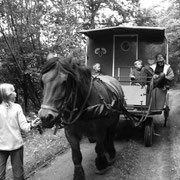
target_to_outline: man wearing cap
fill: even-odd
[[[154,73],[153,77],[154,81],[154,86],[157,87],[165,89],[163,90],[169,89],[169,84],[174,78],[174,73],[172,69],[169,64],[166,64],[165,61],[165,56],[164,58],[163,54],[159,53],[156,56],[156,63],[151,65],[150,67]]]

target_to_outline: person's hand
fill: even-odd
[[[142,85],[139,83],[135,83],[135,85],[140,86]]]
[[[161,72],[159,76],[161,77],[165,77],[165,73],[163,72]]]
[[[157,79],[159,76],[160,75],[154,74],[153,77],[153,79]]]
[[[32,120],[31,125],[31,127],[37,127],[41,122],[40,118],[37,117],[36,119]]]
[[[131,80],[135,80],[135,76],[133,75],[130,76]]]

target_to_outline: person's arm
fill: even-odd
[[[129,77],[132,79],[130,80],[135,80],[134,70],[132,69],[131,69]]]
[[[22,107],[18,104],[17,103],[18,112],[18,116],[17,114],[18,118],[18,123],[21,129],[26,132],[30,131],[31,129],[38,126],[40,122],[40,119],[38,117],[33,120],[29,123],[28,121],[27,123],[27,120],[23,112]]]
[[[149,66],[145,66],[144,68],[143,66],[143,71],[148,77],[152,77],[154,74],[153,69]]]
[[[18,116],[17,114],[18,120],[18,124],[19,122],[20,129],[26,132],[30,131],[31,129],[31,123],[28,123],[26,118],[23,112],[22,107],[18,104],[17,103],[18,112]]]
[[[171,81],[174,79],[174,73],[171,67],[169,67],[167,73],[168,74],[164,77],[168,80]]]
[[[153,69],[149,66],[145,66],[146,67],[143,67],[142,71],[144,72],[142,73],[146,75],[147,82],[150,82],[152,78],[154,75]]]

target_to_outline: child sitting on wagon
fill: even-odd
[[[102,74],[101,71],[101,65],[98,63],[97,63],[93,65],[93,69],[92,76],[95,77],[96,77]]]
[[[146,71],[145,67],[143,67],[142,62],[143,61],[139,59],[134,62],[134,66],[131,70],[130,74],[131,84],[134,85],[138,85],[145,86],[147,83],[147,79],[148,75]]]

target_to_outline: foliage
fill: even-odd
[[[171,63],[175,73],[176,75],[180,69],[180,61],[179,63],[180,57],[180,10],[179,12],[180,6],[180,2],[176,0],[170,0],[171,3],[168,9],[161,13],[158,24],[165,27],[166,29],[166,35],[168,40],[169,46],[169,55],[170,63]]]
[[[66,56],[70,55],[81,60],[81,64],[84,64],[85,58],[85,46],[86,40],[84,36],[78,32],[82,29],[88,29],[102,27],[122,25],[134,25],[147,26],[166,25],[167,29],[167,34],[169,37],[171,45],[171,52],[178,55],[179,52],[174,49],[178,49],[174,40],[179,32],[178,1],[172,0],[176,6],[173,6],[174,12],[169,11],[165,13],[158,13],[158,16],[163,17],[161,21],[157,21],[157,11],[153,10],[149,11],[145,9],[141,9],[140,6],[139,0],[73,0],[13,0],[2,0],[0,3],[0,57],[1,69],[0,74],[1,82],[10,82],[14,84],[17,90],[19,103],[21,99],[26,111],[30,108],[38,109],[40,105],[41,93],[41,89],[39,81],[41,69],[45,61],[46,54],[49,52],[53,52],[61,56]],[[168,21],[168,17],[173,17],[170,19]]]
[[[83,1],[85,0],[80,0],[80,1],[83,6],[81,7],[82,9],[82,13],[81,17],[83,22],[83,28],[86,29],[91,29],[99,27],[105,27],[116,26],[129,23],[130,24],[134,24],[134,20],[136,17],[138,8],[140,7],[139,0],[126,0],[128,1],[120,0],[89,0]]]
[[[175,74],[175,78],[179,78],[177,76],[178,72],[180,72],[180,62],[179,64],[180,56],[180,13],[179,8],[180,10],[180,1],[176,0],[162,0],[160,4],[146,9],[140,9],[138,13],[138,15],[135,21],[137,25],[154,26],[165,27],[166,31],[166,36],[168,41],[169,47],[169,61],[173,69]]]
[[[153,9],[139,9],[136,17],[135,22],[138,26],[149,26],[154,27],[152,26],[157,26],[156,15],[154,14],[156,14]]]
[[[32,175],[32,172],[44,165],[55,158],[55,156],[65,151],[69,146],[64,134],[64,129],[58,130],[56,135],[53,134],[53,129],[47,129],[41,136],[36,129],[35,129],[30,132],[24,135],[23,139],[24,141],[24,164],[25,176],[27,180],[30,175]],[[7,180],[12,180],[12,169],[8,169],[6,177]],[[10,162],[8,162],[9,166]]]
[[[39,108],[41,96],[41,89],[39,81],[41,68],[43,66],[45,59],[45,55],[50,51],[57,53],[60,56],[66,56],[70,54],[74,56],[79,56],[82,60],[84,58],[85,37],[78,33],[81,29],[93,28],[103,26],[111,26],[126,23],[130,21],[134,22],[134,18],[137,16],[136,12],[139,7],[139,0],[118,1],[116,0],[111,1],[109,0],[60,0],[13,0],[15,1],[7,0],[0,0],[0,57],[1,69],[0,74],[1,82],[9,82],[14,84],[17,90],[19,96],[18,97],[19,102],[21,101],[27,111],[30,107]],[[111,15],[107,15],[104,10],[108,8]]]
[[[79,40],[78,35],[74,35],[78,30],[75,19],[74,12],[68,14],[71,9],[71,5],[64,1],[54,1],[52,2],[48,0],[39,1],[33,0],[17,1],[3,0],[0,6],[1,12],[1,22],[0,31],[2,35],[1,39],[0,50],[1,72],[1,82],[10,82],[15,84],[19,97],[23,97],[23,103],[26,111],[31,106],[37,109],[40,105],[41,89],[39,81],[41,68],[44,63],[44,54],[48,51],[55,51],[62,55],[66,55],[74,48],[81,44]]]
[[[42,64],[42,60],[41,49],[40,45],[38,29],[39,29],[37,15],[35,18],[35,12],[33,15],[32,11],[38,11],[38,4],[34,4],[30,1],[26,0],[27,1],[15,1],[3,0],[1,6],[1,24],[0,28],[2,36],[1,41],[1,51],[0,55],[2,66],[1,76],[4,76],[4,74],[7,74],[8,79],[3,79],[3,81],[9,81],[15,85],[20,99],[23,95],[24,99],[23,104],[27,111],[28,101],[29,98],[30,102],[34,107],[38,107],[40,103],[40,88],[38,83],[39,79],[40,65]]]

